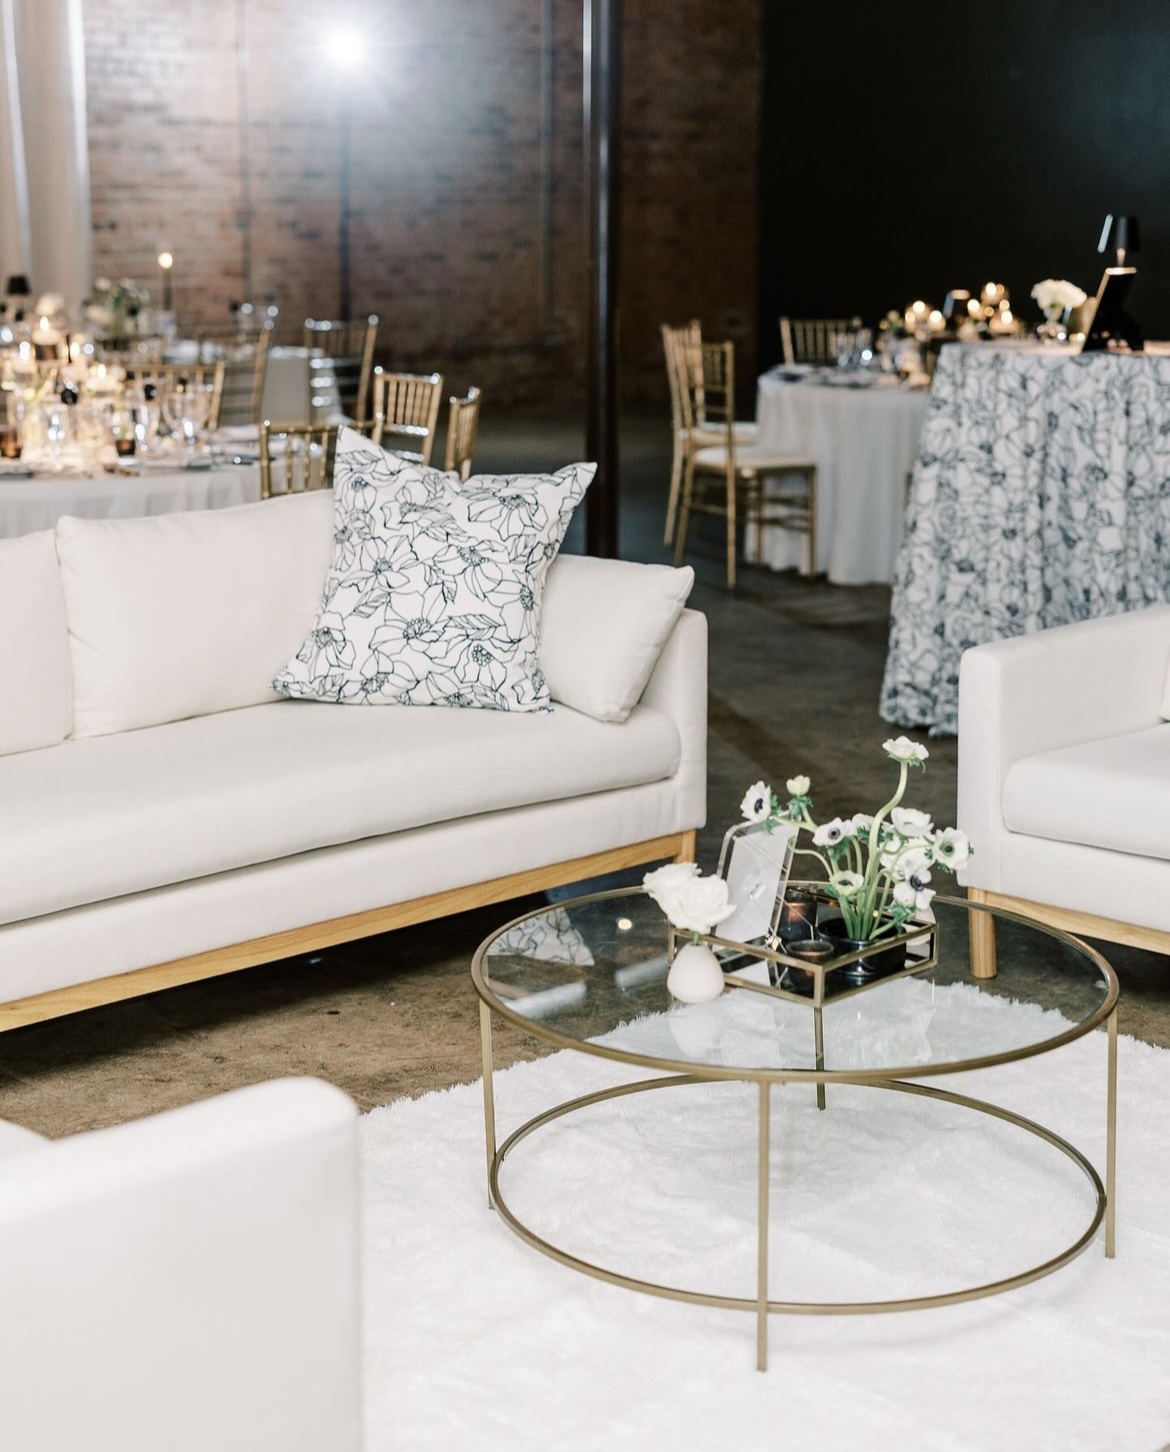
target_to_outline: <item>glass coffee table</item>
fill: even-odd
[[[615,1285],[688,1302],[748,1311],[757,1317],[757,1366],[766,1369],[768,1314],[860,1314],[942,1306],[996,1294],[1032,1282],[1067,1264],[1091,1243],[1103,1223],[1105,1255],[1114,1254],[1117,1022],[1118,979],[1103,957],[1081,941],[1021,917],[949,898],[934,899],[937,928],[929,960],[889,980],[825,993],[823,1018],[808,997],[790,991],[758,958],[727,955],[723,996],[705,1005],[677,1005],[666,991],[670,930],[659,908],[640,890],[618,890],[576,898],[515,919],[487,938],[474,955],[471,974],[480,1002],[489,1201],[507,1225],[526,1242],[562,1264]],[[1034,1264],[999,1279],[896,1300],[826,1301],[768,1299],[770,1220],[773,1085],[801,1082],[817,1086],[819,1107],[832,1109],[834,1083],[929,1098],[946,1114],[990,1115],[1067,1157],[1089,1181],[1093,1209],[1081,1232]],[[757,1086],[756,1257],[755,1296],[723,1295],[646,1280],[587,1261],[537,1234],[510,1208],[500,1181],[503,1163],[520,1142],[564,1117],[611,1099],[726,1080]],[[1058,1049],[1102,1026],[1107,1030],[1104,1178],[1081,1151],[1047,1127],[990,1102],[918,1081],[1020,1061]],[[651,1071],[653,1075],[557,1103],[523,1124],[497,1146],[492,1047],[492,1017],[506,1020],[552,1045]],[[995,979],[973,980],[968,959],[969,916],[988,912],[994,921],[1001,967]],[[701,1007],[703,1032],[684,1032]]]

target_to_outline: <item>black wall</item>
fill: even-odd
[[[1106,212],[1137,213],[1143,233],[1138,275],[1128,305],[1147,337],[1170,338],[1170,0],[821,0],[814,8],[765,0],[760,283],[760,363],[779,357],[777,316],[862,316],[869,323],[919,297],[940,308],[950,287],[978,290],[988,279],[1007,284],[1016,314],[1032,324],[1041,320],[1029,290],[1042,277],[1067,278],[1093,294],[1103,263],[1095,248]]]

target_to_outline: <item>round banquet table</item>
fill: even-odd
[[[88,477],[72,474],[38,474],[31,478],[0,475],[0,539],[53,528],[60,517],[70,515],[88,518],[118,518],[227,507],[260,500],[258,464],[249,464],[200,469],[148,470],[137,476],[110,474]]]
[[[794,379],[779,368],[759,377],[757,419],[762,447],[813,458],[817,465],[817,572],[826,574],[831,582],[844,585],[892,582],[902,535],[907,488],[927,410],[929,394],[926,389],[908,389],[881,375],[861,375],[871,382],[827,383],[819,371]],[[758,559],[775,569],[797,568],[803,561],[804,537],[791,531],[765,527],[760,532]]]

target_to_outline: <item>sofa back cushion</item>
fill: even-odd
[[[623,722],[637,703],[695,583],[693,569],[633,563],[619,560],[564,555],[554,560],[546,580],[541,621],[540,664],[551,698],[603,721]]]
[[[56,530],[73,673],[75,737],[97,736],[277,700],[270,682],[314,620],[331,554],[332,499],[324,490],[226,509],[117,520],[60,519]]]
[[[66,624],[53,531],[44,531],[0,541],[0,617],[6,622],[2,659],[5,684],[0,720],[0,756],[58,744],[70,734],[72,718],[72,681]]]

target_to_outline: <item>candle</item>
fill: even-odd
[[[828,939],[815,937],[792,942],[783,949],[786,956],[797,958],[809,964],[821,964],[833,957],[836,950],[834,943]]]
[[[779,937],[786,942],[801,938],[807,939],[815,934],[815,921],[817,902],[815,894],[801,889],[788,889],[785,894],[777,931]]]
[[[157,261],[162,275],[162,311],[169,313],[173,311],[173,281],[172,272],[174,260],[173,255],[169,250],[164,249],[158,253]]]

